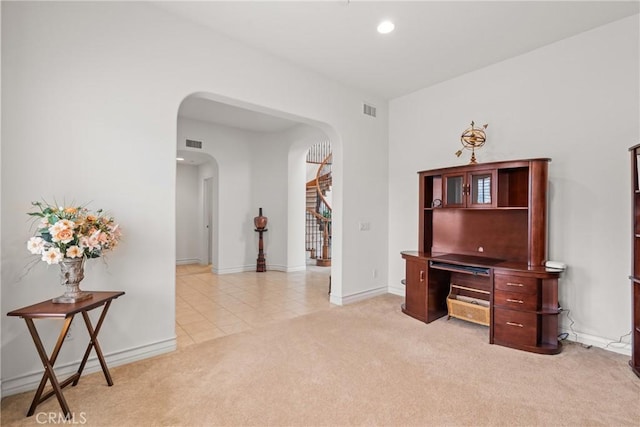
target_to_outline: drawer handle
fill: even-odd
[[[506,322],[506,324],[510,326],[514,326],[522,328],[524,327],[524,325],[519,323],[511,322]]]
[[[420,282],[424,281],[424,271],[421,270],[420,273]]]
[[[523,300],[520,300],[507,298],[507,302],[523,304]]]
[[[521,287],[525,286],[521,283],[518,283],[506,282],[507,286]]]

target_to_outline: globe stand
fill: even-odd
[[[470,164],[477,164],[477,161],[475,156],[475,152],[476,151],[472,150],[472,154],[470,160]]]
[[[486,124],[481,127],[483,128],[474,128],[475,123],[472,120],[471,126],[464,131],[461,136],[460,141],[464,149],[472,150],[471,158],[469,164],[477,164],[477,160],[475,156],[475,149],[478,149],[485,145],[486,140],[486,136],[485,129],[489,126]],[[462,153],[462,148],[455,153],[458,158]]]

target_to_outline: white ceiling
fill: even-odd
[[[391,99],[484,67],[639,12],[639,1],[346,1],[325,1],[226,1],[156,2],[158,6],[208,27],[215,31],[349,86],[361,89],[365,93]],[[389,35],[377,34],[376,27],[384,18],[393,20],[397,29]]]
[[[211,121],[233,127],[255,132],[281,132],[295,125],[293,121],[258,112],[231,106],[231,105],[213,101],[195,96],[190,96],[183,101],[179,110],[179,116],[182,117],[204,121]]]
[[[255,48],[373,96],[392,99],[507,59],[591,29],[640,12],[640,1],[381,1],[324,1],[169,1],[153,2],[159,7]],[[277,132],[292,126],[295,122],[192,96],[183,102],[179,115],[257,132]],[[392,19],[397,29],[389,35],[377,34],[376,27],[383,19]],[[203,159],[189,159],[193,165]]]

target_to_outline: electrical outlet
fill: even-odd
[[[378,275],[377,269],[373,269],[372,272],[372,274],[373,278],[377,278],[377,273]]]
[[[359,225],[359,231],[369,231],[370,229],[370,223],[368,222],[360,222]]]

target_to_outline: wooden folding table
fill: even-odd
[[[95,351],[108,385],[112,386],[113,382],[99,344],[97,337],[112,301],[125,293],[121,291],[111,291],[107,292],[92,292],[92,298],[76,303],[54,303],[50,300],[45,301],[9,312],[7,316],[14,316],[24,318],[44,367],[44,373],[26,416],[32,416],[37,406],[46,400],[55,395],[66,418],[71,420],[72,414],[61,390],[70,384],[77,385],[92,349]],[[83,358],[76,373],[61,382],[57,379],[53,369],[54,365],[74,317],[78,313],[82,314],[90,339]],[[46,318],[63,318],[64,322],[55,346],[50,356],[48,356],[33,321],[35,319],[43,319]],[[104,305],[104,307],[94,330],[88,312]],[[42,395],[48,379],[53,389]]]

